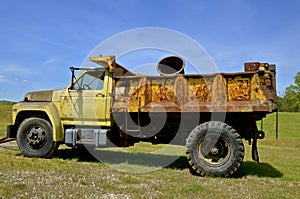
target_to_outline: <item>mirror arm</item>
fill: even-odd
[[[73,90],[74,86],[75,72],[75,70],[78,68],[71,67],[69,68],[71,71],[72,76],[71,81],[71,88],[70,86],[69,90]]]

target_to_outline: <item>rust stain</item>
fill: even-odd
[[[264,103],[266,100],[266,98],[263,91],[261,87],[261,82],[260,78],[258,74],[257,74],[253,75],[253,76],[251,80],[251,100],[259,103]]]
[[[129,105],[128,107],[128,111],[131,112],[138,112],[139,104],[139,98],[138,94],[139,84],[139,79],[134,79],[129,81],[130,83],[129,91],[128,94],[129,98],[128,105]]]
[[[187,79],[186,79],[182,76],[178,76],[175,81],[175,86],[174,84],[175,89],[175,93],[177,100],[177,101],[180,105],[181,106],[187,102],[188,100],[188,92],[187,83],[188,85]],[[175,101],[174,101],[175,103],[177,102]]]
[[[134,112],[143,112],[154,111],[158,112],[164,110],[168,112],[180,112],[178,111],[193,112],[197,111],[206,112],[220,111],[235,112],[243,112],[262,111],[269,110],[264,106],[268,106],[265,102],[270,98],[268,92],[272,87],[272,76],[265,73],[234,73],[222,74],[222,73],[209,76],[200,76],[179,75],[171,77],[149,77],[145,76],[133,77],[129,77],[121,80],[116,84],[113,107],[113,110],[121,112],[125,111]]]
[[[225,80],[221,74],[218,74],[214,79],[212,86],[212,102],[218,105],[226,103],[227,99],[226,89],[225,82],[226,84]]]
[[[228,86],[228,100],[231,101],[250,100],[250,87],[251,89],[250,82],[250,78],[245,78],[238,76],[237,77],[228,79],[228,83],[227,88]]]
[[[138,92],[139,101],[139,105],[140,107],[144,107],[146,104],[150,102],[149,97],[149,92],[147,92],[148,90],[147,78],[145,77],[141,77],[139,84],[139,87],[137,92]]]
[[[151,90],[152,102],[176,102],[177,100],[177,98],[175,96],[174,86],[175,80],[174,78],[167,79],[163,78],[165,79],[156,79],[151,81]]]
[[[189,78],[188,80],[189,86],[189,90],[188,94],[189,96],[189,100],[195,100],[195,99],[201,102],[210,102],[211,100],[211,94],[212,80],[210,79],[199,78],[201,77],[197,78]]]

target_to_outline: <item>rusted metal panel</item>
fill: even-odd
[[[131,112],[138,112],[138,109],[140,105],[139,94],[138,89],[139,91],[139,79],[135,78],[131,80],[129,80],[130,84],[128,95],[129,96],[128,105],[128,111]]]
[[[174,88],[173,89],[175,93],[175,99],[174,103],[176,103],[180,106],[188,102],[189,93],[188,88],[188,82],[186,78],[184,78],[184,76],[180,75],[182,76],[178,76],[175,80]]]
[[[148,108],[145,110],[148,110],[150,112],[179,112],[180,110],[178,104],[176,104],[173,102],[152,102],[148,104],[146,108]]]
[[[227,99],[226,94],[227,96],[226,89],[226,84],[225,80],[221,74],[218,74],[214,79],[212,87],[211,96],[212,94],[212,103],[213,103],[219,106],[222,106],[222,104],[226,103]]]
[[[160,78],[158,79],[153,79],[149,81],[149,85],[151,86],[151,96],[152,102],[177,102],[177,99],[175,95],[174,84],[175,86],[175,78]]]
[[[136,76],[120,78],[117,82],[115,88],[115,101],[113,105],[113,111],[120,112],[124,111],[133,112],[158,112],[162,111],[167,112],[251,112],[255,111],[268,112],[274,111],[275,103],[270,103],[270,100],[275,102],[274,97],[273,76],[269,71],[253,72],[251,68],[250,72],[230,73],[224,73],[204,75],[188,75],[160,76]],[[267,69],[265,64],[258,65],[251,63],[249,67],[259,67],[263,66]]]
[[[114,74],[115,77],[120,76],[135,76],[135,74],[131,72],[122,66],[120,64],[116,63],[116,60],[115,56],[101,56],[97,57],[90,57],[89,59],[94,62],[106,68],[108,68],[109,71]]]
[[[244,66],[244,70],[247,71],[257,71],[260,64],[259,62],[252,62],[248,63],[245,63]]]
[[[261,84],[261,80],[258,74],[257,74],[253,75],[253,76],[251,80],[251,101],[261,104],[265,103],[266,101],[266,96],[264,94],[263,89],[264,89]]]
[[[191,101],[184,105],[181,111],[182,112],[252,112],[257,111],[264,112],[268,112],[268,105],[257,105],[250,101],[236,101],[228,102],[222,105],[217,105],[213,103],[201,102],[195,101]]]
[[[238,76],[237,77],[231,78],[228,79],[227,87],[228,91],[228,101],[234,101],[245,100],[249,100],[250,98],[250,89],[251,87],[250,82],[250,78],[248,77],[242,78],[244,77]]]
[[[188,99],[193,101],[195,99],[201,102],[211,102],[211,96],[212,84],[213,78],[207,78],[198,77],[194,78],[188,78],[188,88],[189,86],[188,95]]]

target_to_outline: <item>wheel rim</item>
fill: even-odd
[[[231,154],[231,150],[229,142],[223,137],[219,135],[218,136],[214,135],[207,135],[199,141],[198,146],[198,156],[201,161],[207,165],[211,166],[216,167],[223,165],[230,159]]]
[[[46,142],[46,130],[41,126],[36,125],[31,127],[26,131],[26,143],[30,148],[34,149],[38,149],[43,147],[43,146]]]

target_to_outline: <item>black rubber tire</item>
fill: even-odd
[[[51,124],[46,120],[41,118],[36,117],[32,117],[32,118],[25,119],[20,125],[17,132],[17,143],[20,150],[23,155],[29,157],[36,157],[47,158],[51,157],[51,156],[58,147],[58,143],[53,141],[53,137],[52,128]]]
[[[188,137],[186,144],[186,152],[188,161],[191,167],[192,172],[198,175],[202,176],[225,177],[229,177],[233,175],[238,169],[243,161],[244,155],[244,146],[241,138],[237,131],[230,126],[222,122],[212,121],[201,124],[194,129],[192,131]]]

